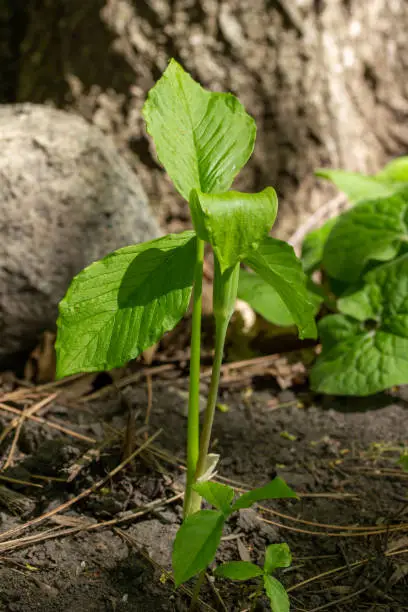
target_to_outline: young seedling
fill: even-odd
[[[213,560],[220,538],[225,518],[247,500],[295,496],[278,478],[262,489],[262,498],[256,490],[249,499],[244,496],[230,507],[233,490],[208,482],[214,474],[218,456],[210,453],[210,442],[226,332],[235,304],[241,262],[253,269],[263,280],[271,285],[287,308],[302,337],[315,337],[314,306],[310,301],[302,266],[289,245],[268,236],[278,211],[275,190],[270,187],[257,194],[238,193],[229,189],[236,175],[248,160],[253,150],[256,128],[253,120],[233,95],[205,91],[173,59],[162,77],[150,92],[143,110],[148,132],[153,138],[159,158],[180,194],[189,202],[194,230],[123,248],[88,267],[75,278],[60,305],[57,344],[57,373],[59,377],[83,371],[107,370],[123,365],[160,340],[164,333],[174,328],[186,312],[193,291],[193,301],[187,452],[187,479],[184,508],[185,520],[176,539],[173,558],[176,583],[180,584],[205,568]],[[206,241],[214,251],[213,305],[216,331],[213,370],[203,424],[200,433],[199,408],[201,305],[204,247]],[[216,511],[200,511],[202,495],[217,507]]]
[[[218,566],[214,572],[216,576],[239,581],[245,581],[258,578],[262,581],[254,593],[251,610],[255,610],[257,600],[260,595],[264,591],[269,599],[272,612],[289,612],[290,606],[288,594],[281,582],[276,579],[273,575],[276,569],[290,567],[292,560],[290,551],[287,544],[273,544],[267,547],[265,554],[265,560],[263,568],[250,562],[240,561],[234,561]]]
[[[244,494],[234,500],[234,490],[229,486],[210,481],[200,482],[193,485],[193,489],[217,510],[200,510],[190,515],[185,519],[176,536],[173,552],[173,567],[176,587],[206,569],[209,564],[214,560],[221,538],[225,523],[233,513],[243,509],[249,508],[259,501],[270,499],[296,498],[296,495],[283,480],[278,477],[266,485]]]

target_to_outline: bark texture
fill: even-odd
[[[43,329],[54,329],[58,305],[74,275],[87,265],[119,247],[159,236],[159,228],[149,209],[146,196],[137,178],[117,152],[111,141],[79,117],[46,106],[27,105],[0,106],[0,357],[29,348]]]
[[[147,91],[165,68],[169,58],[175,56],[204,85],[215,90],[230,90],[236,93],[256,119],[258,127],[257,145],[252,160],[237,182],[237,188],[260,189],[269,184],[276,186],[282,201],[276,230],[281,237],[288,237],[309,214],[317,209],[330,193],[312,177],[313,170],[321,165],[371,172],[392,156],[405,153],[408,147],[408,1],[401,0],[85,0],[28,0],[25,29],[21,51],[17,98],[21,101],[52,101],[60,107],[70,107],[114,137],[140,175],[145,188],[161,219],[175,229],[187,219],[187,211],[157,164],[145,133],[140,111]]]

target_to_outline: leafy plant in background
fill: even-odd
[[[347,211],[316,232],[306,237],[303,247],[303,254],[309,274],[319,267],[322,272],[323,285],[334,300],[335,312],[323,318],[319,323],[319,332],[322,345],[322,352],[311,372],[311,387],[318,392],[346,395],[368,395],[408,381],[408,158],[400,158],[390,163],[375,177],[340,171],[318,171],[319,175],[332,181],[344,191],[354,205]],[[310,255],[314,250],[315,256],[312,266]]]
[[[322,350],[311,372],[311,387],[318,392],[342,395],[369,395],[393,386],[408,383],[408,156],[393,161],[374,177],[338,170],[318,170],[317,175],[331,181],[346,194],[352,206],[348,211],[332,219],[306,236],[302,248],[302,262],[309,279],[310,298],[318,311],[323,300],[326,306],[318,326]],[[292,324],[291,316],[272,289],[267,288],[255,275],[243,271],[240,283],[239,294],[241,298],[247,300],[254,309],[276,325]],[[320,283],[317,287],[312,279],[316,271],[320,271]]]
[[[272,544],[266,548],[264,566],[262,568],[250,562],[242,561],[235,561],[223,564],[217,567],[214,575],[232,580],[245,581],[260,578],[262,581],[255,591],[253,598],[252,610],[255,609],[256,602],[260,594],[264,591],[269,599],[272,612],[288,612],[290,608],[289,599],[284,587],[273,575],[276,569],[290,567],[292,560],[290,551],[287,544]]]
[[[59,377],[83,371],[106,370],[120,366],[139,355],[175,326],[186,312],[193,290],[193,304],[187,449],[187,479],[184,508],[185,518],[176,538],[173,559],[176,585],[203,571],[214,558],[225,520],[231,512],[264,498],[295,497],[294,493],[279,478],[232,503],[233,489],[210,482],[219,457],[210,453],[210,441],[226,332],[236,302],[240,263],[244,263],[272,286],[297,326],[301,337],[317,337],[314,319],[315,307],[310,301],[302,266],[290,246],[269,236],[277,211],[277,197],[271,186],[256,195],[228,191],[235,176],[248,160],[253,150],[256,132],[255,123],[234,95],[206,92],[173,59],[162,77],[150,92],[143,111],[148,131],[153,138],[159,158],[180,194],[189,202],[194,230],[123,248],[88,267],[75,278],[60,305],[57,344],[57,373]],[[212,246],[214,254],[213,306],[215,322],[215,353],[207,405],[201,430],[199,426],[199,397],[202,281],[205,242]],[[215,506],[216,510],[201,510],[202,495]]]

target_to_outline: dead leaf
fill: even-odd
[[[53,381],[55,379],[56,363],[56,356],[54,346],[56,336],[53,332],[45,331],[42,336],[40,342],[30,355],[25,366],[24,373],[25,380],[35,383],[44,383]]]
[[[237,546],[239,555],[241,560],[247,562],[251,562],[251,557],[249,552],[247,548],[241,539],[242,538],[237,538]]]

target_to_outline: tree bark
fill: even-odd
[[[200,0],[29,0],[26,15],[26,33],[22,42],[16,99],[20,101],[52,101],[58,106],[71,108],[112,135],[139,175],[161,220],[175,230],[186,220],[188,211],[158,165],[145,133],[140,111],[147,92],[165,68],[169,57],[175,57],[205,86],[215,90],[229,90],[237,94],[257,121],[258,133],[256,149],[250,162],[237,181],[237,189],[256,190],[271,184],[277,188],[281,201],[276,234],[286,239],[305,218],[319,208],[330,192],[313,178],[313,170],[320,165],[374,173],[388,158],[406,152],[408,145],[408,2],[402,0]]]

